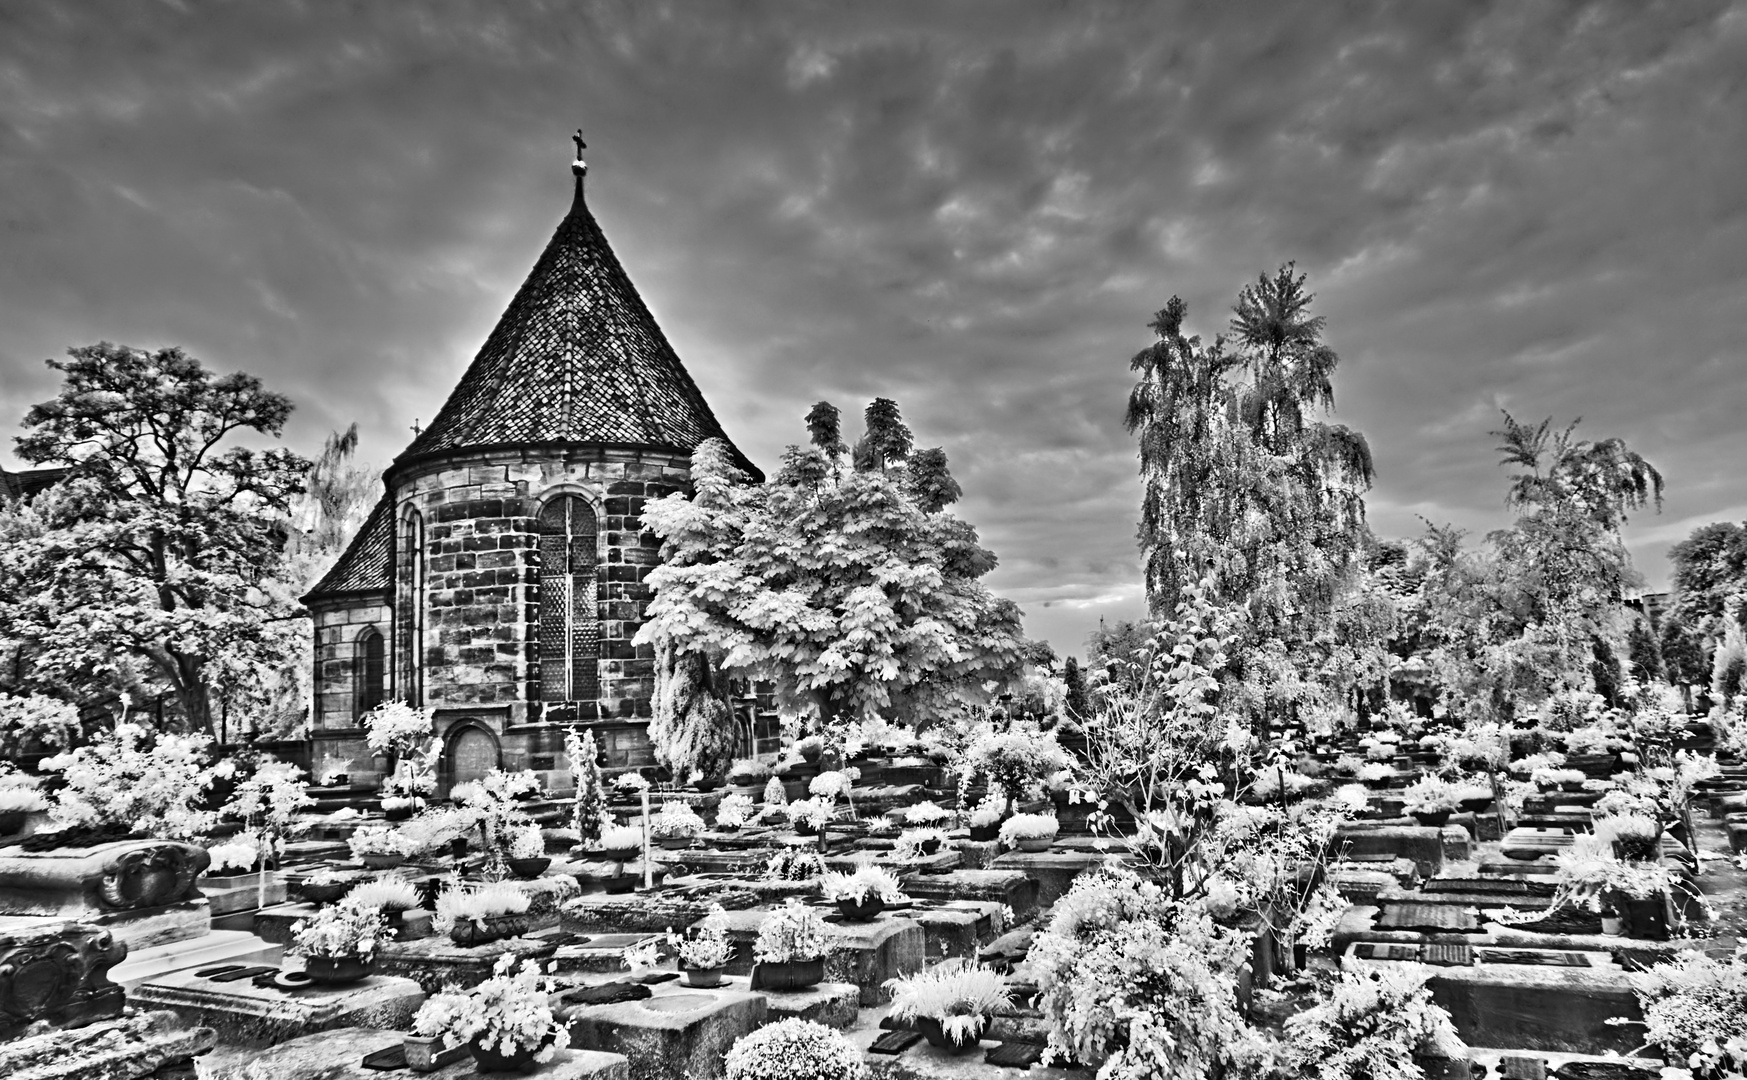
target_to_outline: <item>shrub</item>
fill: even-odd
[[[787,804],[786,790],[781,780],[773,775],[765,785],[762,800],[766,806],[782,806]]]
[[[208,850],[211,859],[208,874],[245,873],[252,871],[259,861],[260,851],[258,839],[244,835],[229,842],[211,846]]]
[[[1020,840],[1037,839],[1052,839],[1059,833],[1059,822],[1053,814],[1015,814],[1003,822],[999,834],[1000,841],[1010,846],[1016,846]]]
[[[539,859],[546,855],[546,847],[544,835],[539,825],[531,822],[514,826],[509,830],[508,847],[508,857],[514,859]]]
[[[1291,1057],[1300,1075],[1325,1080],[1415,1080],[1424,1074],[1412,1058],[1418,1053],[1460,1058],[1466,1052],[1447,1011],[1433,1002],[1426,983],[1432,971],[1423,965],[1399,963],[1383,967],[1344,971],[1326,999],[1285,1021]]]
[[[751,796],[731,793],[723,797],[717,808],[717,826],[725,828],[740,828],[756,818],[756,814]]]
[[[348,839],[348,845],[354,858],[360,859],[368,855],[404,855],[411,854],[403,837],[398,831],[385,826],[364,826],[355,830]]]
[[[1738,946],[1732,959],[1723,962],[1696,951],[1681,952],[1672,962],[1659,964],[1631,978],[1645,1018],[1647,1042],[1658,1048],[1672,1065],[1704,1049],[1707,1040],[1723,1042],[1747,1037],[1747,946]]]
[[[351,889],[344,898],[343,902],[350,905],[376,909],[386,913],[397,913],[415,909],[421,905],[418,890],[409,882],[397,879],[378,879],[360,884]]]
[[[739,786],[751,786],[765,783],[771,776],[771,768],[767,763],[753,759],[740,759],[732,763],[727,774],[727,782]]]
[[[1455,785],[1434,776],[1427,776],[1408,786],[1404,793],[1406,813],[1434,814],[1455,811],[1458,805]]]
[[[434,710],[413,708],[404,701],[389,701],[380,704],[363,715],[360,722],[366,730],[366,741],[371,750],[380,753],[394,753],[403,751],[415,743],[432,737]]]
[[[725,1080],[866,1080],[869,1072],[858,1051],[841,1033],[810,1020],[791,1018],[766,1025],[738,1039],[725,1056]]]
[[[706,823],[688,803],[677,801],[665,802],[651,818],[650,827],[652,835],[661,838],[695,838],[707,829]]]
[[[614,824],[610,824],[602,829],[599,844],[602,849],[610,851],[621,851],[639,849],[643,846],[643,834],[641,829],[633,826]]]
[[[470,922],[480,924],[489,919],[524,913],[529,909],[531,901],[528,895],[512,885],[499,883],[474,887],[457,887],[444,892],[437,898],[432,926],[441,933],[446,933],[459,922]]]
[[[901,902],[907,899],[896,876],[890,870],[868,863],[849,873],[828,872],[820,879],[824,898],[831,901],[848,901],[858,904],[865,903],[870,895],[888,904]]]
[[[139,725],[123,722],[85,746],[43,760],[42,769],[60,772],[66,784],[56,795],[50,818],[58,827],[123,828],[138,834],[178,839],[193,838],[210,829],[218,815],[195,809],[215,778],[235,772],[231,762],[206,765],[213,741],[207,736],[149,732]]]
[[[937,824],[944,821],[951,816],[949,812],[931,801],[925,801],[906,808],[903,815],[906,822],[912,825],[924,826]]]
[[[885,985],[893,992],[891,1015],[900,1021],[926,1017],[939,1021],[944,1034],[954,1042],[963,1043],[980,1038],[990,1015],[998,1008],[1010,1003],[1010,993],[1005,976],[993,969],[965,959],[945,961],[921,972],[888,980]]]
[[[992,826],[1001,821],[1005,808],[1003,800],[991,792],[967,815],[967,825],[978,828]]]

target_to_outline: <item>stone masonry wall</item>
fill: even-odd
[[[377,601],[362,599],[349,606],[320,605],[313,613],[315,641],[314,702],[314,726],[319,729],[348,729],[356,726],[354,714],[358,684],[363,672],[357,658],[356,644],[362,631],[373,627],[388,640],[390,632],[390,609],[385,599]]]

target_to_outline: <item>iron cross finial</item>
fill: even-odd
[[[576,146],[576,160],[580,162],[582,159],[582,151],[587,147],[583,137],[581,129],[579,127],[571,138]]]

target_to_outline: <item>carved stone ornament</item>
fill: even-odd
[[[88,924],[70,923],[27,933],[0,934],[0,1039],[14,1037],[39,1020],[66,1027],[120,1014],[125,1000],[122,988],[109,981],[106,973],[125,958],[127,950],[110,932]]]
[[[186,845],[167,845],[139,848],[124,852],[106,866],[97,887],[99,899],[105,908],[125,911],[171,904],[190,897],[196,878],[211,858],[204,850]]]

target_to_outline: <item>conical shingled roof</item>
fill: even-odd
[[[583,198],[584,167],[577,162],[574,204],[506,311],[436,418],[396,461],[391,472],[419,458],[464,449],[563,444],[601,444],[672,449],[686,455],[706,438],[727,436],[615,256]],[[735,448],[741,466],[757,476],[758,470]]]

